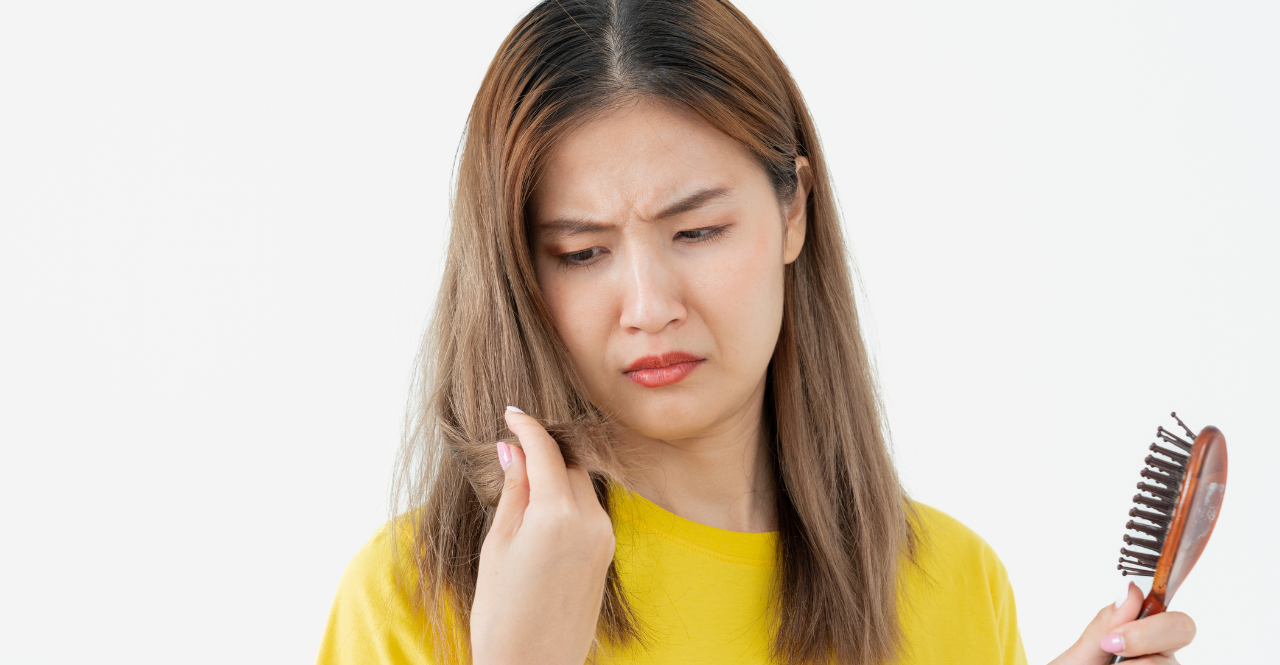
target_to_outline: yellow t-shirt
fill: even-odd
[[[614,493],[615,556],[622,585],[647,634],[657,638],[652,651],[629,650],[614,656],[619,664],[766,663],[770,638],[766,621],[767,594],[776,560],[777,532],[746,533],[723,530],[684,519],[631,492]],[[915,503],[923,532],[918,566],[905,566],[900,616],[905,634],[903,665],[947,663],[1025,665],[1026,659],[1017,626],[1013,592],[1004,567],[990,546],[962,523],[931,507]],[[318,665],[348,665],[378,663],[429,665],[432,659],[423,639],[422,616],[412,612],[407,594],[394,583],[389,530],[384,525],[354,557],[342,577],[319,654]]]

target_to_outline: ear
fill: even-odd
[[[792,200],[785,208],[786,223],[783,252],[784,264],[790,264],[797,258],[803,246],[805,240],[807,221],[807,199],[812,187],[813,176],[808,159],[802,155],[795,158],[797,177],[797,185],[795,194]]]

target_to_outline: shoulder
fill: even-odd
[[[910,518],[918,538],[915,556],[904,564],[900,579],[900,614],[906,642],[913,657],[906,662],[988,662],[1010,664],[1026,663],[1017,625],[1013,589],[1004,566],[994,550],[982,537],[957,519],[929,505],[912,501]]]
[[[913,500],[911,517],[918,539],[918,562],[924,567],[941,572],[958,569],[968,572],[981,570],[1004,575],[1004,567],[993,548],[979,535],[957,519],[937,508]]]
[[[910,517],[917,537],[916,554],[907,571],[908,585],[914,584],[915,591],[924,593],[930,590],[949,589],[973,594],[985,588],[994,600],[1003,598],[1009,590],[1008,572],[993,548],[979,535],[956,518],[932,506],[912,501]]]
[[[423,642],[425,617],[415,609],[412,599],[417,574],[411,554],[414,540],[413,530],[407,518],[401,517],[378,528],[350,560],[342,574],[330,613],[317,662],[322,665],[342,665],[365,662],[426,663],[426,646]]]
[[[387,597],[403,585],[397,583],[397,573],[406,573],[406,564],[410,563],[406,547],[413,537],[411,529],[403,526],[396,528],[390,521],[377,528],[364,544],[355,552],[343,572],[339,586],[339,598],[366,595],[372,593]]]
[[[411,549],[414,538],[414,532],[409,516],[402,516],[378,527],[367,540],[353,555],[343,573],[342,584],[360,587],[381,587],[393,583],[396,570],[412,564]]]

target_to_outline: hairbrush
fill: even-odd
[[[1216,427],[1207,426],[1195,435],[1174,413],[1170,414],[1186,435],[1186,439],[1159,426],[1156,433],[1158,441],[1151,444],[1141,475],[1143,479],[1136,487],[1141,491],[1132,499],[1136,506],[1130,510],[1126,528],[1134,533],[1125,533],[1119,568],[1123,575],[1152,576],[1152,586],[1143,603],[1138,619],[1166,611],[1175,593],[1199,558],[1215,526],[1225,492],[1227,473],[1227,448],[1224,436]],[[1126,659],[1115,655],[1109,663],[1117,663]]]

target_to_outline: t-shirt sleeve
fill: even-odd
[[[1019,630],[1013,588],[1004,565],[988,543],[960,522],[933,507],[915,503],[921,542],[916,564],[908,566],[904,579],[902,618],[907,647],[903,664],[946,663],[989,663],[1003,665],[1026,665],[1026,657]]]
[[[404,584],[398,583],[392,557],[392,541],[389,528],[384,525],[354,556],[343,573],[328,619],[317,660],[317,665],[364,665],[368,664],[429,665],[433,662],[424,619],[422,613],[414,611]]]
[[[999,638],[1001,654],[1001,663],[1008,665],[1026,665],[1027,661],[1017,622],[1016,604],[1012,587],[1005,567],[991,547],[984,542],[982,543],[992,601],[995,610],[996,628]]]

